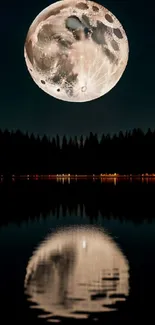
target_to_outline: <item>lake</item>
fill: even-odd
[[[155,266],[155,182],[128,181],[108,182],[81,181],[66,183],[51,181],[17,181],[13,182],[1,182],[0,187],[0,259],[1,263],[0,272],[0,289],[1,319],[3,324],[12,322],[26,324],[31,321],[35,324],[45,324],[49,322],[60,322],[69,324],[78,323],[89,324],[101,323],[110,324],[117,323],[121,324],[135,322],[141,323],[152,318],[154,314]]]

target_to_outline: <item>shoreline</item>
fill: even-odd
[[[0,180],[6,179],[10,178],[8,179],[29,180],[55,180],[68,179],[77,180],[84,179],[82,180],[95,179],[145,179],[143,178],[149,179],[147,178],[155,179],[155,174],[123,174],[118,174],[114,173],[116,174],[87,174],[89,175],[83,174],[44,174],[25,174],[21,175],[9,174],[3,175],[5,174],[0,175]]]

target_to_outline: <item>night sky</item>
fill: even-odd
[[[45,134],[52,136],[57,134],[61,135],[65,134],[69,136],[78,135],[87,135],[90,131],[100,133],[113,133],[127,130],[139,127],[145,131],[148,127],[155,129],[155,62],[154,58],[155,48],[155,40],[154,27],[155,19],[154,8],[146,1],[145,5],[137,1],[97,1],[111,11],[121,22],[127,34],[129,43],[129,59],[127,67],[122,77],[115,87],[108,93],[99,99],[85,103],[71,103],[58,100],[43,92],[33,81],[26,67],[23,51],[26,35],[30,25],[38,13],[55,1],[45,0],[8,0],[2,4],[0,12],[1,36],[1,43],[0,60],[1,64],[0,113],[0,128],[5,129],[14,130],[19,129],[24,132],[28,132],[41,135]]]

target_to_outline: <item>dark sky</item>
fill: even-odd
[[[55,99],[42,91],[32,80],[27,70],[23,54],[24,43],[28,29],[37,14],[54,1],[46,0],[7,0],[0,10],[1,38],[0,63],[1,61],[0,114],[0,128],[5,129],[19,129],[25,132],[33,132],[42,136],[45,133],[50,136],[57,134],[78,135],[82,134],[87,135],[90,131],[99,133],[112,133],[132,129],[135,127],[140,127],[145,131],[148,127],[155,129],[155,58],[155,15],[153,6],[148,1],[144,3],[137,1],[98,1],[111,11],[121,22],[128,36],[129,46],[130,51],[128,65],[121,79],[115,87],[108,93],[104,96],[96,100],[85,103],[69,103]]]

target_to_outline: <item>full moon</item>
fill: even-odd
[[[129,293],[129,263],[121,250],[109,235],[99,228],[87,227],[73,227],[60,230],[55,233],[48,236],[46,240],[42,242],[34,252],[27,265],[25,280],[25,292],[31,308],[39,309],[39,317],[44,317],[51,321],[62,317],[83,318],[87,318],[90,314],[100,312],[108,312],[113,310],[117,310],[117,303],[121,301],[125,301]]]
[[[55,3],[44,9],[35,19],[32,23],[28,31],[24,46],[24,55],[27,67],[31,76],[34,81],[43,91],[56,98],[64,101],[75,102],[84,102],[93,100],[102,96],[108,92],[114,87],[121,77],[127,65],[129,52],[128,42],[126,34],[122,26],[116,17],[106,8],[92,1],[83,0],[63,0]]]

